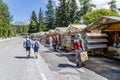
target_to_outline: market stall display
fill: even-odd
[[[59,46],[60,49],[64,48],[65,44],[64,46],[65,43],[64,32],[66,29],[66,27],[56,27],[55,32],[54,30],[54,34],[56,34],[58,38],[58,42]]]
[[[73,42],[75,38],[75,35],[79,33],[83,33],[84,32],[83,29],[88,26],[84,25],[74,24],[70,24],[67,28],[65,32],[66,36],[65,34],[66,37],[65,38],[66,43],[65,41],[66,44],[65,45],[66,50],[69,51],[73,50]],[[68,39],[69,39],[69,40],[68,41]]]
[[[86,38],[87,42],[86,46],[87,44],[87,50],[91,50],[92,52],[91,51],[92,55],[94,53],[95,54],[97,50],[98,51],[99,48],[99,53],[97,52],[97,54],[100,54],[104,53],[103,50],[104,49],[106,48],[107,50],[107,42],[108,42],[107,38],[107,34],[103,33],[86,33]]]
[[[107,38],[108,42],[108,46],[107,49],[108,47],[106,54],[103,55],[108,56],[112,57],[116,56],[116,58],[119,58],[115,55],[118,54],[120,54],[119,47],[119,45],[114,46],[116,45],[114,44],[117,44],[118,38],[120,34],[120,17],[118,16],[103,16],[101,17],[100,17],[94,22],[84,29],[85,31],[90,32],[92,31],[90,30],[100,30],[102,34],[103,33],[105,33],[109,36]]]

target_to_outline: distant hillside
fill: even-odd
[[[29,25],[30,24],[30,20],[27,20],[23,21],[16,21],[13,23],[11,24],[16,25]]]

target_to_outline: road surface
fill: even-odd
[[[7,39],[9,40],[4,40],[0,41],[0,80],[56,80],[45,63],[39,55],[38,58],[39,59],[34,59],[34,56],[32,51],[31,53],[31,57],[30,59],[26,59],[25,50],[26,49],[24,49],[22,44],[24,39],[22,38],[16,37],[18,38]]]

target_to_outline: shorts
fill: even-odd
[[[58,45],[55,43],[53,43],[53,47],[56,47]]]
[[[79,50],[75,50],[75,58],[78,59],[80,58],[80,51]]]
[[[38,52],[38,48],[34,47],[34,52]]]
[[[53,45],[52,47],[52,43],[49,44],[49,45],[52,50]]]
[[[30,51],[31,48],[30,47],[26,47],[26,51]]]
[[[78,49],[80,50],[75,50],[75,57],[76,59],[80,59],[80,54],[82,50],[83,49]]]

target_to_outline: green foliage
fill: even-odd
[[[18,34],[21,33],[28,33],[29,27],[29,25],[13,25],[15,30],[13,31]]]
[[[46,23],[47,29],[54,29],[55,28],[54,23],[55,22],[54,19],[54,9],[52,3],[52,1],[50,0],[48,0],[48,3],[46,7],[47,9],[46,13],[45,11],[46,17]]]
[[[69,25],[67,24],[71,24],[70,23],[69,19],[70,21],[69,8],[70,0],[60,0],[60,4],[59,5],[56,9],[56,22],[57,26],[63,26],[61,27],[67,26]]]
[[[92,11],[92,8],[96,6],[90,2],[92,0],[79,0],[80,2],[81,7],[80,12],[80,16],[82,16],[86,14],[88,12]]]
[[[89,24],[96,20],[98,17],[105,16],[118,16],[119,14],[117,12],[111,11],[107,9],[101,9],[93,11],[92,11],[88,13],[81,18],[83,18],[83,22],[86,24]]]
[[[10,22],[12,18],[11,18],[8,6],[1,0],[0,1],[0,37],[8,37],[13,36],[15,32],[14,33],[14,29],[10,24]]]
[[[34,33],[38,31],[38,26],[37,17],[35,11],[32,11],[32,14],[29,27],[29,33]]]
[[[44,23],[43,14],[41,7],[39,12],[38,19],[38,32],[43,31],[47,30],[46,29],[46,27]]]
[[[76,2],[76,0],[70,0],[70,5],[68,6],[69,8],[69,19],[70,23],[74,23],[76,20],[76,13],[78,8]]]

